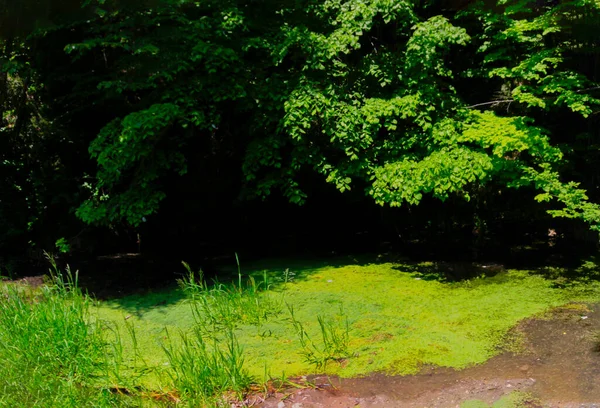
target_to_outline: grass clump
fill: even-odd
[[[247,390],[253,380],[244,367],[243,353],[232,330],[228,331],[224,339],[207,341],[200,330],[195,330],[190,334],[180,333],[180,341],[173,341],[169,336],[169,342],[163,346],[169,362],[170,368],[168,372],[171,377],[176,388],[184,400],[192,406],[218,403],[226,393],[232,392],[236,393],[237,400],[241,398],[243,392]]]
[[[120,406],[127,406],[128,401],[122,401],[110,391],[107,358],[106,340],[99,323],[90,319],[91,300],[77,288],[77,274],[72,275],[68,268],[63,276],[53,263],[52,284],[35,289],[14,284],[0,285],[0,405],[5,406],[23,407],[32,406],[56,407],[113,406],[118,402]]]
[[[178,281],[180,288],[187,297],[194,323],[190,331],[180,330],[178,338],[172,338],[167,330],[167,341],[162,347],[168,359],[169,368],[168,373],[183,400],[192,405],[218,405],[226,402],[224,396],[233,394],[238,401],[253,382],[253,378],[244,367],[244,354],[236,338],[235,329],[241,325],[259,326],[270,317],[279,314],[280,306],[270,297],[267,276],[263,275],[263,281],[259,283],[252,277],[243,282],[238,263],[238,282],[229,285],[216,282],[212,285],[207,284],[201,270],[194,274],[188,263],[182,262],[187,272],[186,276]]]
[[[229,400],[239,398],[253,380],[244,367],[244,357],[234,332],[239,316],[233,316],[243,308],[255,304],[254,313],[263,307],[263,299],[258,297],[258,285],[250,285],[248,289],[215,287],[209,289],[205,284],[199,289],[187,282],[187,289],[194,289],[190,313],[196,320],[191,330],[179,330],[180,335],[171,339],[168,328],[156,332],[167,334],[154,345],[162,344],[162,349],[152,349],[152,354],[147,352],[148,333],[135,327],[137,319],[103,319],[96,302],[81,291],[77,284],[77,273],[72,274],[68,266],[64,274],[59,271],[52,258],[51,281],[37,288],[15,283],[0,284],[0,406],[15,407],[39,406],[46,407],[93,407],[162,406],[181,402],[191,406],[221,406]],[[228,320],[218,325],[206,319],[220,317]],[[168,364],[157,364],[152,358],[157,357]],[[254,321],[243,317],[239,321]],[[209,323],[211,330],[204,330]]]
[[[244,282],[238,270],[238,283],[224,284],[217,281],[212,285],[208,285],[204,279],[202,271],[194,273],[188,264],[182,262],[188,273],[184,278],[179,280],[179,286],[191,300],[192,310],[196,323],[196,330],[202,330],[204,334],[213,336],[226,330],[231,330],[242,324],[259,326],[270,317],[278,315],[281,311],[281,302],[274,299],[269,291],[269,286],[267,275],[263,274],[262,282],[258,282],[251,276]]]
[[[342,362],[350,356],[349,347],[350,334],[349,324],[343,313],[342,307],[339,320],[327,320],[322,316],[317,316],[317,320],[320,328],[320,344],[312,340],[301,321],[297,319],[292,305],[288,305],[290,316],[290,321],[295,330],[302,348],[300,354],[304,356],[305,361],[313,366],[319,371],[326,371],[328,363],[333,361]]]

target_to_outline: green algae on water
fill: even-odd
[[[347,321],[349,334],[349,357],[327,364],[327,373],[348,377],[367,375],[374,372],[403,375],[416,373],[425,365],[460,368],[482,363],[501,350],[509,332],[520,321],[571,301],[597,301],[600,296],[595,283],[567,288],[554,287],[551,281],[526,271],[509,270],[492,277],[481,277],[456,283],[422,279],[407,265],[387,263],[381,264],[304,267],[296,270],[283,264],[279,267],[270,266],[266,272],[272,281],[269,291],[261,294],[278,300],[272,304],[292,305],[295,316],[317,348],[322,339],[319,317],[333,324]],[[165,330],[191,330],[196,323],[189,302],[178,288],[163,292],[134,296],[98,305],[97,314],[100,318],[119,322],[130,321],[135,326],[139,350],[148,365],[164,367],[167,360],[161,348]],[[313,373],[317,369],[307,362],[297,330],[291,322],[289,309],[282,307],[257,325],[241,323],[235,327],[235,334],[244,353],[246,369],[259,381],[268,377],[293,376]],[[294,276],[292,281],[283,278],[287,268],[287,277]],[[259,276],[264,270],[259,268],[255,271]]]

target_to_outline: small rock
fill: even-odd
[[[292,408],[301,408],[304,406],[300,403],[294,403],[292,406]]]
[[[277,404],[277,408],[285,408],[285,403],[282,401],[281,401]]]
[[[581,316],[582,321],[583,320],[588,319],[588,316]]]
[[[333,282],[333,280],[329,280],[326,282],[331,283]]]
[[[519,368],[519,369],[524,372],[528,371],[530,367],[528,366],[530,365],[524,365]]]

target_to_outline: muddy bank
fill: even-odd
[[[569,305],[555,310],[543,318],[528,320],[520,324],[515,333],[522,338],[522,350],[518,353],[506,352],[495,357],[484,364],[459,371],[439,368],[427,368],[419,375],[400,377],[377,375],[356,379],[328,378],[324,376],[308,377],[317,388],[297,390],[288,390],[272,394],[259,406],[265,408],[291,408],[359,407],[364,408],[405,407],[410,408],[433,407],[439,408],[456,407],[468,400],[480,400],[489,404],[514,391],[528,392],[545,407],[600,408],[600,353],[595,335],[600,329],[600,305]]]

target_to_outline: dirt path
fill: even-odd
[[[517,332],[523,333],[525,352],[517,354],[505,353],[490,360],[485,364],[460,371],[430,368],[416,376],[394,377],[378,375],[357,379],[329,379],[319,376],[309,378],[317,385],[317,389],[290,390],[272,395],[259,406],[265,408],[319,408],[340,407],[380,408],[401,407],[411,408],[434,407],[458,407],[462,402],[475,399],[484,401],[489,404],[514,391],[522,391],[530,393],[540,401],[544,407],[576,408],[600,408],[600,354],[594,334],[600,331],[600,305],[576,307],[564,307],[553,312],[551,320],[538,319],[525,321],[517,328]]]

